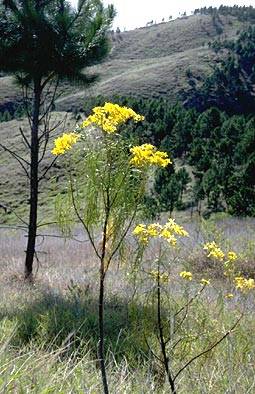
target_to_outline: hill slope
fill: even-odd
[[[116,95],[131,95],[149,97],[166,96],[174,100],[179,91],[187,86],[186,70],[189,69],[199,75],[204,74],[209,67],[209,61],[213,58],[213,54],[208,47],[208,42],[214,40],[219,37],[216,27],[211,16],[207,15],[196,15],[179,19],[170,22],[163,23],[126,32],[112,34],[112,51],[104,63],[90,68],[90,73],[99,73],[100,81],[90,89],[83,90],[66,85],[64,97],[58,100],[57,109],[61,111],[69,111],[73,109],[82,107],[84,101],[88,96],[103,95],[107,96]],[[9,76],[0,77],[0,107],[19,99],[19,90],[13,83]],[[238,29],[242,28],[242,23],[235,18],[221,16],[221,24],[223,31],[222,38],[233,37]]]
[[[147,97],[165,96],[175,100],[179,91],[187,86],[186,70],[189,69],[196,74],[204,74],[209,68],[209,63],[214,56],[207,43],[219,37],[211,16],[205,15],[195,15],[187,18],[178,19],[174,21],[112,35],[112,52],[105,62],[97,66],[91,67],[90,71],[100,74],[100,81],[90,89],[85,91],[76,91],[66,92],[66,96],[61,98],[58,102],[58,110],[69,110],[81,107],[86,97],[100,94],[106,96],[117,95],[131,95]],[[238,20],[232,17],[221,17],[223,31],[222,38],[234,37],[241,24]]]

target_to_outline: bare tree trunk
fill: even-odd
[[[33,102],[32,123],[31,138],[30,161],[30,196],[29,203],[30,209],[29,218],[28,239],[27,244],[25,264],[25,279],[32,280],[33,268],[33,264],[35,253],[35,247],[37,231],[37,218],[38,196],[38,170],[39,148],[39,140],[38,136],[39,128],[40,101],[41,97],[41,78],[39,77],[34,80],[34,95]]]

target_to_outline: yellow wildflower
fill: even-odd
[[[152,223],[154,224],[150,224],[147,226],[147,230],[148,236],[152,237],[156,237],[159,236],[160,232],[162,231],[162,227],[161,225],[157,223]]]
[[[167,165],[172,163],[170,159],[168,157],[167,153],[165,152],[158,151],[156,147],[150,144],[144,144],[140,146],[135,146],[130,149],[130,153],[131,152],[133,156],[130,161],[130,164],[132,164],[137,167],[150,166],[155,165],[161,167],[166,167]]]
[[[166,224],[165,227],[165,229],[171,231],[171,232],[177,234],[175,235],[183,236],[185,237],[189,235],[187,231],[181,226],[176,223],[175,224],[175,220],[170,218]]]
[[[133,231],[133,234],[139,238],[140,242],[147,244],[148,242],[148,236],[146,226],[143,224],[138,224]]]
[[[175,235],[182,236],[187,236],[188,234],[182,227],[178,225],[170,218],[167,223],[163,226],[158,223],[155,223],[147,225],[141,224],[137,225],[133,231],[133,234],[138,237],[140,241],[147,244],[149,240],[149,238],[153,238],[157,237],[164,238],[171,246],[175,246],[177,242]]]
[[[202,278],[200,282],[201,285],[205,286],[210,284],[210,280],[209,280]]]
[[[186,280],[191,281],[192,279],[192,273],[187,271],[183,271],[179,274],[181,278]]]
[[[237,260],[238,257],[236,253],[232,251],[229,251],[227,254],[227,260],[229,261],[233,261]]]
[[[162,229],[160,233],[160,237],[165,239],[170,245],[175,246],[176,246],[177,240],[173,233],[164,226],[163,228],[162,226]]]
[[[93,124],[101,128],[105,132],[110,134],[116,132],[119,125],[123,124],[129,120],[133,120],[137,122],[144,120],[144,117],[138,114],[131,109],[126,107],[122,107],[117,104],[109,103],[105,103],[104,106],[101,106],[93,108],[93,114],[88,117],[82,124],[81,127],[86,127]]]
[[[215,242],[209,242],[204,245],[204,250],[206,250],[209,252],[207,256],[209,258],[214,258],[217,260],[221,261],[223,260],[225,256],[223,252]]]
[[[59,155],[63,154],[68,150],[70,150],[75,143],[76,143],[80,136],[81,135],[72,132],[70,133],[63,133],[63,135],[57,138],[56,138],[54,142],[55,146],[51,152],[51,153],[55,155]]]
[[[241,276],[237,277],[236,276],[234,280],[235,284],[237,290],[238,289],[242,291],[248,291],[254,289],[255,289],[255,283],[254,279],[250,278],[246,279],[245,277]]]
[[[231,293],[229,293],[225,295],[225,298],[227,299],[231,299],[235,296]]]

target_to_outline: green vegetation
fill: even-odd
[[[255,59],[254,51],[255,47],[255,27],[250,26],[238,34],[237,40],[230,40],[216,41],[211,44],[211,48],[218,54],[218,62],[213,65],[213,72],[201,81],[196,78],[190,72],[189,77],[190,89],[184,93],[184,99],[187,107],[196,108],[199,112],[216,105],[220,109],[230,114],[246,114],[253,113],[254,105],[254,91],[255,73],[254,69]]]
[[[163,211],[172,212],[174,208],[179,208],[199,207],[202,201],[204,206],[203,213],[208,214],[219,211],[225,211],[236,216],[255,216],[255,205],[254,174],[255,170],[254,153],[254,144],[255,122],[253,115],[230,115],[216,108],[212,108],[200,113],[193,109],[186,109],[180,105],[171,105],[166,99],[153,99],[149,100],[115,97],[114,101],[120,104],[129,106],[145,116],[145,121],[133,128],[125,127],[125,132],[138,139],[140,143],[147,141],[166,151],[175,159],[176,165],[162,174],[160,169],[156,174],[155,184],[151,189],[151,194],[148,198],[147,202],[154,214]],[[85,113],[86,115],[93,106],[104,103],[105,98],[100,97],[86,102]]]
[[[34,162],[29,160],[29,138],[36,130],[37,148],[43,147],[36,176],[41,181],[38,195],[26,195],[27,180],[4,153],[0,158],[0,203],[2,227],[0,231],[0,266],[3,273],[0,279],[0,391],[9,393],[105,393],[136,394],[236,393],[245,394],[254,391],[254,364],[255,342],[250,333],[254,331],[255,250],[254,243],[255,191],[255,118],[253,113],[255,76],[255,30],[253,26],[254,12],[253,7],[223,7],[196,10],[194,16],[129,32],[111,33],[113,48],[107,60],[100,66],[93,66],[83,75],[79,61],[73,73],[81,79],[91,80],[93,74],[101,70],[103,79],[96,87],[97,96],[85,100],[88,94],[60,82],[66,96],[56,100],[52,83],[58,82],[47,67],[42,71],[43,63],[27,69],[30,78],[20,75],[25,91],[32,82],[34,101],[27,98],[19,108],[19,97],[8,90],[0,108],[0,133],[10,145],[4,150],[23,163],[25,173],[31,178]],[[49,33],[52,20],[55,27],[65,26],[75,12],[62,0],[46,0],[40,9],[38,0],[7,0],[5,9],[1,7],[0,32],[5,39],[0,45],[0,53],[15,48],[8,41],[16,42],[14,25],[10,24],[10,35],[6,35],[7,19],[14,13],[22,26],[25,16],[35,15],[36,33]],[[24,281],[22,256],[27,240],[27,208],[36,202],[39,194],[39,203],[36,240],[34,247],[37,265],[29,283]],[[91,28],[91,39],[103,23],[103,7],[100,0],[92,0],[93,6],[86,11],[98,10],[95,29]],[[53,72],[60,78],[70,76],[66,68],[53,63]],[[168,79],[170,61],[180,73],[180,79]],[[173,46],[173,38],[180,23],[184,28],[184,35]],[[107,52],[107,40],[104,29],[101,44],[96,49]],[[7,58],[5,67],[23,67],[24,56],[18,65]],[[40,98],[36,105],[36,99],[49,78],[50,87]],[[59,7],[60,20],[49,12],[51,5]],[[82,0],[74,20],[84,13]],[[27,52],[21,38],[19,54]],[[33,115],[25,122],[23,109]],[[48,119],[41,130],[40,116]],[[3,73],[0,77],[5,84],[8,77]],[[23,140],[23,147],[18,138],[19,129]],[[195,60],[186,69],[190,56]],[[205,36],[212,41],[205,47]],[[54,27],[53,40],[59,37]],[[172,82],[176,87],[169,94]],[[203,58],[202,65],[193,66]],[[57,107],[66,112],[54,112]],[[44,112],[44,103],[50,105]]]

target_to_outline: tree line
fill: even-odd
[[[216,15],[231,16],[235,17],[239,20],[244,22],[246,21],[250,23],[251,23],[255,22],[255,11],[254,7],[250,6],[240,6],[236,5],[232,6],[221,5],[220,7],[203,7],[195,9],[194,12],[195,15],[199,14],[206,15],[212,15],[218,14]]]

